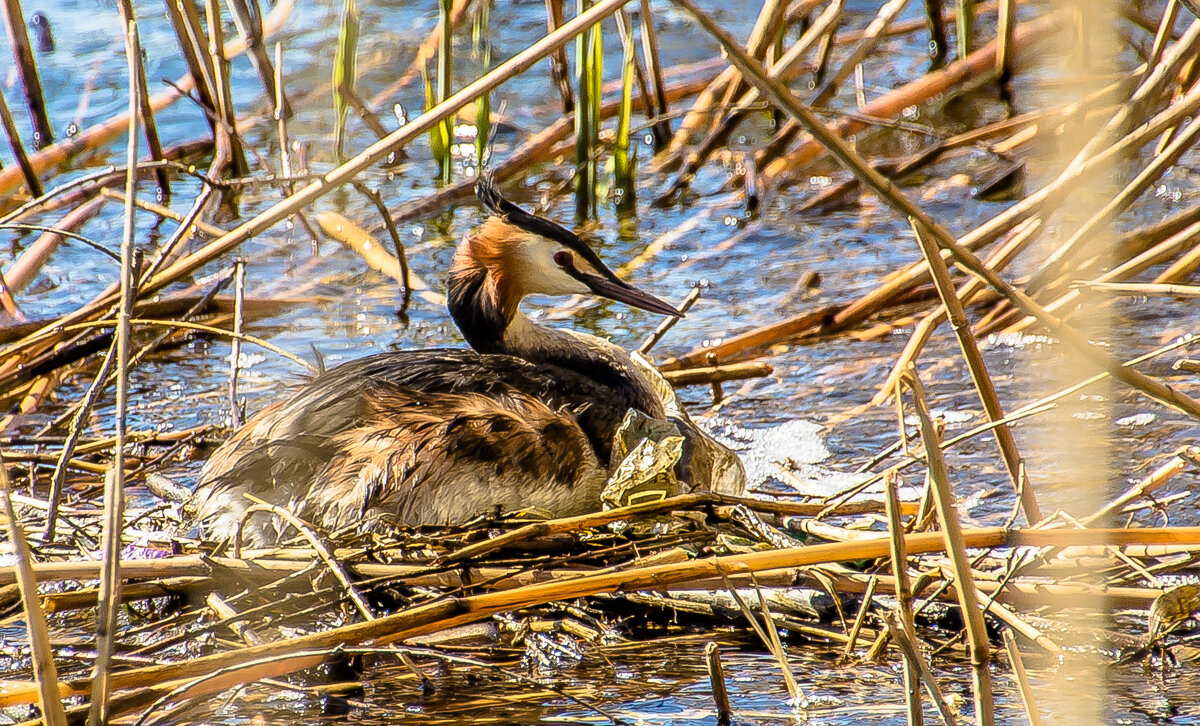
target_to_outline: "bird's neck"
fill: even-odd
[[[451,272],[448,293],[449,311],[469,345],[478,352],[488,354],[506,354],[532,362],[550,364],[578,373],[619,392],[635,407],[652,416],[662,416],[662,404],[649,385],[637,371],[627,352],[610,342],[588,334],[543,326],[529,319],[519,308],[520,298],[511,299],[484,266],[459,264]]]

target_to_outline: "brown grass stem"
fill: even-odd
[[[65,726],[67,722],[61,698],[57,671],[45,616],[38,594],[36,578],[33,571],[33,557],[11,500],[11,484],[6,466],[0,461],[0,496],[3,500],[3,511],[16,562],[14,568],[24,610],[27,632],[32,654],[34,676],[43,720],[49,726]]]
[[[14,58],[14,63],[24,94],[32,125],[35,148],[39,149],[53,143],[53,128],[49,120],[42,88],[37,69],[36,62],[28,36],[25,20],[19,0],[3,0],[0,5],[3,11],[6,30]]]
[[[938,292],[957,340],[975,389],[989,421],[995,422],[1003,419],[1005,415],[961,302],[956,293],[947,268],[935,243],[924,235],[915,221],[910,219],[915,236],[932,274]],[[1042,514],[1032,487],[1022,487],[1020,478],[1021,458],[1015,439],[1007,425],[1001,423],[992,430],[1002,456],[1014,492],[1018,494],[1027,522],[1034,523],[1042,520]]]
[[[732,721],[732,711],[727,691],[723,669],[720,658],[720,652],[718,644],[714,642],[708,642],[705,647],[705,658],[715,706],[717,710],[717,722],[719,726],[728,726]]]
[[[956,505],[949,479],[949,474],[929,412],[922,385],[915,373],[911,371],[900,380],[912,392],[915,411],[919,421],[939,521],[946,543],[946,551],[952,563],[960,606],[966,625],[967,637],[970,649],[976,722],[983,726],[994,724],[994,705],[989,667],[990,652],[985,625],[966,552],[966,546]]]
[[[950,708],[928,664],[920,653],[916,640],[911,640],[893,614],[885,613],[883,617],[892,638],[900,648],[906,663],[916,669],[925,688],[943,721],[948,726],[952,726],[958,722]]]
[[[1005,646],[1017,685],[1023,707],[1031,726],[1042,726],[1042,721],[1025,667],[1014,635],[1011,630],[1004,630],[1003,637]]]
[[[97,655],[94,665],[88,722],[93,726],[101,726],[109,721],[110,672],[121,600],[120,554],[124,521],[125,448],[128,397],[131,319],[133,303],[137,296],[135,286],[135,215],[132,200],[136,195],[137,173],[137,146],[141,89],[136,80],[141,50],[136,21],[130,19],[126,26],[126,48],[129,84],[126,197],[121,254],[120,294],[115,333],[116,372],[117,378],[114,455],[111,468],[105,477],[100,592],[97,614]]]
[[[44,192],[36,171],[24,149],[20,136],[9,107],[2,92],[0,92],[0,124],[3,128],[11,150],[17,162],[16,169],[28,188],[32,197],[41,197]],[[5,173],[0,169],[0,174]]]
[[[897,600],[897,609],[901,625],[909,640],[917,643],[912,604],[913,594],[909,578],[907,553],[905,549],[903,524],[899,506],[898,485],[898,475],[893,469],[884,481],[886,513],[891,545],[890,553]],[[905,663],[904,681],[907,722],[912,726],[919,726],[924,722],[920,694],[920,673],[916,664],[906,658]]]

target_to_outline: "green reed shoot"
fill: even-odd
[[[453,23],[451,17],[454,4],[453,0],[439,0],[440,35],[438,48],[436,102],[440,103],[446,100],[451,94],[453,65],[452,46]],[[453,117],[440,121],[438,130],[442,137],[444,152],[438,160],[440,166],[442,183],[450,183],[452,174]]]
[[[485,164],[491,129],[491,117],[490,94],[484,93],[476,100],[476,128],[477,134],[475,140],[477,164],[477,170],[481,172],[485,168]],[[489,28],[489,0],[482,0],[479,4],[474,20],[473,29],[473,42],[476,53],[481,57],[483,74],[491,70],[491,44],[488,36]]]
[[[960,58],[964,58],[972,51],[975,4],[975,0],[958,0],[957,29],[958,52]]]
[[[429,132],[431,152],[434,160],[440,170],[440,175],[445,179],[450,163],[451,155],[450,146],[452,142],[452,128],[445,122],[439,122],[432,127]],[[437,103],[435,90],[426,65],[422,63],[422,76],[424,92],[425,110],[432,109]]]
[[[359,17],[355,0],[344,0],[339,36],[332,76],[333,96],[335,115],[335,153],[339,162],[344,159],[343,149],[347,116],[349,107],[341,92],[343,84],[353,89],[356,81],[356,54],[359,32]]]
[[[597,24],[576,39],[576,68],[578,91],[578,102],[575,109],[576,147],[576,216],[584,219],[596,217],[597,156],[596,152],[599,138],[601,99],[603,72],[603,50],[601,26]],[[583,13],[592,6],[592,0],[578,0],[578,12]]]
[[[622,94],[613,153],[614,186],[617,194],[617,209],[619,213],[626,214],[636,211],[636,180],[635,169],[636,155],[630,144],[630,133],[632,113],[632,93],[635,80],[635,48],[632,35],[632,28],[627,16],[619,12],[616,16],[623,46]]]

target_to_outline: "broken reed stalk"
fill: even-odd
[[[843,651],[839,659],[839,663],[844,663],[850,660],[863,626],[870,611],[874,595],[879,579],[873,575],[868,580],[861,601],[859,610],[848,634]]]
[[[733,63],[743,70],[743,75],[792,117],[883,200],[902,214],[915,218],[956,261],[973,274],[981,277],[1026,314],[1034,316],[1049,332],[1080,352],[1095,365],[1127,385],[1161,402],[1176,408],[1193,417],[1200,418],[1200,403],[1191,397],[1133,369],[1125,367],[1105,352],[1091,343],[1085,336],[1047,312],[1031,298],[1002,279],[986,266],[965,246],[957,242],[947,230],[929,216],[891,182],[863,160],[842,138],[829,131],[808,108],[800,103],[786,86],[770,78],[762,65],[748,56],[731,36],[690,0],[672,0],[695,18],[706,30],[720,41]],[[1130,137],[1090,159],[1095,160],[1111,151]]]
[[[893,640],[900,648],[906,663],[911,664],[917,671],[926,690],[946,726],[954,726],[957,722],[954,713],[950,708],[928,664],[922,656],[915,640],[910,640],[908,635],[901,626],[897,623],[895,615],[891,613],[884,613],[883,618]]]
[[[956,293],[947,268],[935,243],[927,238],[914,220],[910,218],[912,229],[932,274],[935,286],[944,306],[978,396],[989,420],[993,422],[1002,420],[1005,415],[961,302]],[[999,424],[993,431],[1014,492],[1018,494],[1026,520],[1031,524],[1041,521],[1042,514],[1032,487],[1022,487],[1020,478],[1021,458],[1015,439],[1007,425]]]
[[[1003,633],[1003,639],[1024,709],[1031,726],[1042,726],[1042,721],[1025,667],[1012,630],[1006,629]]]
[[[970,648],[976,722],[982,726],[991,726],[994,722],[994,705],[989,667],[990,651],[986,629],[972,575],[957,509],[950,485],[948,471],[928,409],[922,385],[914,371],[910,369],[900,380],[912,392],[915,412],[918,418],[939,521],[946,541],[946,550],[954,569],[957,592]]]
[[[907,555],[904,545],[904,529],[899,505],[898,488],[898,475],[893,468],[885,479],[884,485],[886,513],[891,543],[891,561],[897,599],[897,609],[903,630],[912,642],[917,642],[912,605],[913,594],[909,578]],[[923,722],[922,706],[920,696],[920,675],[918,666],[905,658],[904,683],[907,721],[910,726],[920,726]]]
[[[66,726],[67,722],[58,683],[58,676],[44,612],[39,598],[36,579],[33,572],[33,557],[11,500],[11,485],[6,466],[0,457],[0,495],[3,499],[3,512],[6,519],[9,538],[15,559],[15,568],[25,617],[27,633],[32,655],[34,677],[37,685],[38,699],[44,722],[49,726]]]
[[[105,479],[102,548],[101,590],[97,612],[97,654],[94,666],[88,721],[91,726],[101,726],[109,722],[110,671],[121,604],[120,554],[124,521],[125,452],[128,399],[131,320],[133,303],[136,298],[134,249],[135,209],[132,200],[136,197],[138,132],[140,100],[140,88],[137,82],[137,66],[141,53],[136,21],[130,19],[126,27],[126,51],[128,64],[129,96],[127,155],[126,198],[121,253],[120,304],[117,315],[116,338],[116,397],[114,453],[112,465]]]
[[[2,0],[0,6],[3,10],[7,34],[13,52],[15,65],[25,97],[31,120],[35,148],[40,149],[53,143],[53,128],[49,120],[36,63],[28,36],[24,17],[19,0]]]
[[[36,171],[24,149],[20,136],[9,107],[0,88],[0,125],[2,125],[11,150],[17,161],[19,173],[30,191],[31,196],[36,198],[42,196],[44,192]]]
[[[728,726],[732,721],[732,713],[720,657],[719,645],[714,642],[708,642],[705,647],[705,658],[713,696],[714,704],[717,710],[717,722],[719,726]]]

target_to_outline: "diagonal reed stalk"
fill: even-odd
[[[914,224],[913,230],[922,252],[932,272],[935,286],[944,306],[978,396],[989,421],[995,422],[1003,419],[1005,414],[970,326],[962,303],[958,297],[946,266],[935,244],[924,235],[919,227]],[[1018,493],[1022,508],[1028,522],[1034,524],[1043,518],[1032,487],[1022,487],[1020,474],[1021,460],[1015,439],[1007,425],[1001,423],[993,431],[1014,491]]]
[[[939,521],[953,569],[961,612],[966,624],[967,639],[970,647],[976,722],[982,726],[991,726],[994,722],[994,705],[989,667],[990,652],[986,629],[973,576],[955,500],[951,490],[948,471],[935,428],[929,414],[922,385],[914,370],[910,369],[900,380],[912,393],[926,455],[926,460]]]
[[[43,721],[49,726],[65,726],[67,722],[60,694],[57,671],[45,616],[39,597],[32,565],[33,557],[11,500],[11,485],[6,466],[0,460],[0,495],[3,499],[3,514],[6,519],[9,538],[16,560],[15,566],[26,622]]]
[[[29,40],[24,17],[19,0],[0,0],[0,8],[3,12],[7,34],[14,56],[14,64],[19,77],[29,111],[33,129],[34,147],[40,150],[53,142],[52,126],[48,117],[44,96],[35,60]]]

